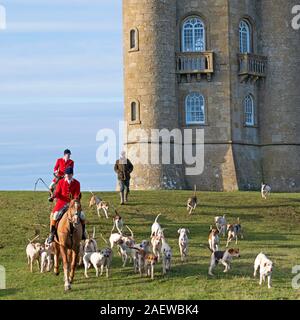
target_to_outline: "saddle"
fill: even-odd
[[[68,211],[69,207],[69,204],[66,204],[63,208],[58,211],[58,213],[56,223],[56,228],[57,228],[60,221],[64,214]]]

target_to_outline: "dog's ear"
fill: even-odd
[[[181,230],[181,229],[182,228],[178,229],[178,234],[180,234]]]

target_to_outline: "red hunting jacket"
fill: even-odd
[[[70,203],[71,200],[75,199],[80,200],[81,195],[80,188],[80,184],[77,180],[73,179],[70,183],[65,179],[61,179],[58,183],[56,190],[55,196],[57,200],[56,204],[53,210],[53,212],[59,211],[61,209],[68,203]]]
[[[54,169],[54,173],[55,172],[58,170],[57,176],[62,177],[64,176],[65,169],[69,167],[75,168],[74,167],[74,161],[70,159],[66,161],[65,162],[64,158],[59,158],[61,159],[57,159]]]

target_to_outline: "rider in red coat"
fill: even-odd
[[[50,184],[49,188],[51,192],[50,196],[48,200],[51,202],[52,202],[55,197],[54,193],[55,189],[55,187],[58,183],[64,176],[66,168],[70,168],[68,167],[74,168],[74,161],[70,159],[71,153],[72,152],[68,149],[67,148],[64,152],[64,154],[63,158],[57,159],[54,169],[54,178],[51,184]]]
[[[73,169],[74,168],[70,167],[65,169],[65,173],[64,178],[59,181],[56,188],[55,197],[57,201],[51,215],[51,233],[48,239],[48,243],[53,242],[56,231],[56,225],[57,221],[61,218],[63,214],[67,209],[67,205],[73,200],[81,200],[80,182],[73,178]],[[83,231],[83,240],[85,240],[85,219],[83,213],[81,213],[80,218],[82,223]]]

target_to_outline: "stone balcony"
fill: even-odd
[[[242,83],[243,82],[251,81],[255,82],[260,79],[264,79],[266,77],[267,67],[267,57],[259,55],[247,53],[241,54],[242,53],[238,54],[239,70],[239,75]]]
[[[178,82],[184,82],[201,81],[202,75],[206,76],[207,80],[211,82],[211,77],[214,71],[214,59],[213,52],[209,51],[204,52],[181,52],[176,54],[176,71],[178,79]]]

